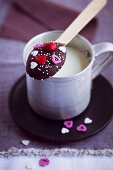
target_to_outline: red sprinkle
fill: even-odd
[[[54,51],[58,48],[57,47],[56,43],[52,42],[48,42],[49,43],[45,43],[43,46],[43,48],[44,50],[49,52]]]
[[[41,166],[45,166],[49,165],[50,161],[48,158],[41,158],[39,161],[39,165]]]
[[[38,56],[34,57],[35,62],[36,62],[41,65],[44,65],[46,62],[46,56],[44,55],[40,55],[42,56]]]

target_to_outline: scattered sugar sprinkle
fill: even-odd
[[[37,69],[41,71],[40,67],[39,69],[38,67]]]

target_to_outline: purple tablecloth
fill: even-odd
[[[0,38],[0,150],[7,149],[13,146],[14,147],[23,148],[23,144],[20,142],[24,139],[28,139],[31,141],[28,147],[41,148],[58,148],[65,147],[79,149],[83,148],[84,149],[104,149],[109,148],[113,149],[113,121],[103,130],[94,136],[79,142],[68,144],[59,145],[52,143],[41,142],[34,138],[25,134],[22,130],[18,128],[14,121],[12,119],[8,106],[8,97],[12,86],[15,82],[25,71],[22,58],[22,52],[25,45],[25,43],[19,41],[9,40],[11,39]],[[104,10],[98,15],[98,26],[96,34],[94,39],[92,43],[98,43],[104,41],[109,41],[113,42],[113,21],[112,17],[113,11],[113,0],[109,0],[108,4]],[[113,64],[111,64],[103,73],[104,75],[111,83],[113,86]],[[7,10],[7,1],[1,1],[0,4],[1,4],[0,8],[0,16],[1,16],[0,20],[2,21]],[[76,7],[74,8],[82,9],[88,0],[84,0],[85,2],[78,0],[77,0]],[[73,9],[74,0],[69,4]],[[67,4],[68,6],[68,0],[67,2],[66,0]]]

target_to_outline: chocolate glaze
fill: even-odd
[[[58,69],[61,69],[65,61],[66,57],[66,52],[64,52],[60,49],[58,48],[60,47],[64,47],[64,45],[56,43],[57,47],[54,51],[47,51],[43,49],[44,45],[38,45],[40,46],[39,48],[37,44],[34,48],[29,55],[28,58],[26,65],[26,71],[28,75],[29,73],[29,76],[35,79],[42,80],[46,79],[53,76],[54,75],[60,70]],[[35,57],[38,56],[36,57],[40,56],[41,58],[41,54],[42,56],[46,56],[46,60],[45,64],[39,64],[37,61],[36,63]],[[58,57],[60,58],[61,62],[57,64],[55,64],[52,60],[52,55],[54,55],[54,54]],[[37,51],[38,53],[37,55],[33,56],[32,53],[33,51]],[[34,65],[34,66],[32,69],[31,64],[32,62]]]

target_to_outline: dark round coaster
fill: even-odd
[[[90,104],[89,105],[87,109],[80,115],[72,119],[74,123],[73,127],[70,129],[69,133],[61,134],[61,129],[66,126],[63,125],[64,121],[54,120],[50,120],[42,117],[35,113],[30,107],[28,103],[26,89],[26,82],[25,75],[18,80],[12,89],[9,99],[9,105],[12,117],[17,124],[18,125],[27,132],[39,138],[47,141],[62,142],[73,142],[90,137],[90,136],[95,134],[101,130],[109,123],[112,118],[113,114],[113,89],[112,87],[106,79],[101,76],[98,77],[94,80]],[[81,132],[81,133],[76,131],[76,127],[81,124],[84,124],[84,119],[87,117],[93,120],[91,124],[86,124],[87,130],[86,132]]]

